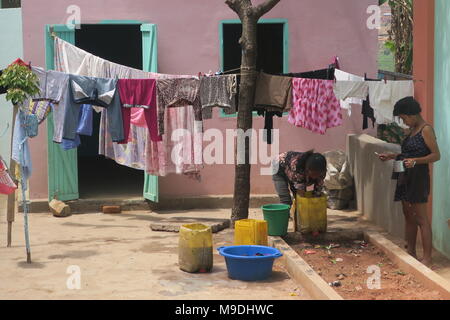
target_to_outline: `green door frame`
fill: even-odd
[[[68,151],[63,151],[59,144],[53,142],[53,137],[54,127],[53,118],[51,115],[47,118],[48,174],[48,197],[49,201],[56,197],[62,201],[74,200],[79,198],[78,181],[77,149],[73,149]],[[46,70],[52,70],[55,68],[54,63],[54,41],[51,36],[50,25],[45,26],[46,60]],[[60,38],[70,43],[75,43],[75,31],[70,29],[65,25],[54,25],[53,30]]]
[[[53,135],[54,125],[52,117],[48,117],[47,126],[48,130],[48,197],[50,201],[56,193],[59,200],[65,201],[79,199],[78,180],[78,172],[77,149],[67,151],[63,151],[58,144],[53,142]],[[98,24],[119,24],[126,25],[128,24],[141,25],[143,58],[143,71],[157,72],[157,30],[156,25],[150,24],[135,20],[103,20]],[[159,189],[157,176],[151,176],[145,173],[144,184],[143,197],[154,202],[159,202]],[[50,34],[50,29],[51,25],[47,25],[45,29],[46,39],[46,69],[50,70],[54,69],[54,53],[53,40]],[[65,25],[53,25],[53,31],[62,39],[74,44],[75,42],[75,30],[69,28]]]
[[[283,73],[289,73],[289,28],[288,19],[260,19],[257,24],[283,24]],[[238,19],[228,19],[226,20],[221,20],[219,23],[219,30],[220,52],[220,70],[224,71],[224,42],[223,38],[224,32],[224,25],[229,24],[241,24],[241,21]],[[220,118],[229,118],[236,117],[238,114],[227,114],[222,110],[220,110]],[[258,114],[254,111],[253,115],[255,116]]]

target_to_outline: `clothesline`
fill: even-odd
[[[32,98],[29,111],[38,114],[40,123],[53,109],[54,134],[53,141],[61,144],[65,149],[79,146],[79,135],[88,132],[79,128],[88,118],[93,106],[100,105],[101,115],[99,145],[99,153],[121,164],[157,175],[163,176],[169,173],[198,173],[202,166],[196,160],[201,149],[201,134],[204,120],[212,117],[211,108],[218,106],[231,115],[237,111],[237,91],[236,74],[211,76],[171,75],[144,71],[128,67],[103,59],[81,49],[55,36],[55,71],[32,67],[33,71],[40,76],[41,96]],[[389,110],[398,96],[411,93],[411,85],[403,88],[405,81],[389,81],[387,86],[379,82],[375,84],[360,77],[330,67],[326,69],[296,74],[272,75],[259,72],[257,78],[255,109],[265,117],[265,128],[268,132],[267,142],[271,143],[270,132],[273,126],[272,117],[289,111],[288,123],[323,135],[327,129],[342,125],[341,109],[347,109],[350,115],[352,104],[362,104],[369,94],[373,97],[373,119],[389,122],[392,114]],[[189,130],[192,139],[185,142],[180,163],[173,165],[168,150],[172,150],[174,146],[169,134],[180,128]],[[316,90],[322,94],[316,96],[310,96]],[[157,128],[158,135],[149,132]],[[168,108],[172,106],[182,106],[187,108]],[[140,86],[140,94],[134,86]],[[132,86],[121,92],[128,85]],[[242,70],[238,68],[227,71]],[[93,96],[98,91],[98,97]]]

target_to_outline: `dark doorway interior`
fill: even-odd
[[[1,0],[1,4],[0,8],[6,9],[4,8],[20,8],[21,6],[21,0]]]
[[[281,23],[271,23],[267,24],[263,23],[259,23],[257,28],[257,41],[258,45],[257,70],[273,74],[279,74],[283,73],[284,62],[283,59],[284,54],[283,37],[284,25]],[[231,70],[240,67],[241,61],[241,49],[239,41],[242,31],[242,24],[224,24],[223,29],[223,53],[224,61],[223,70]]]
[[[108,159],[98,154],[99,144],[99,137],[100,115],[94,112],[93,136],[81,136],[81,145],[78,149],[78,173],[80,198],[86,199],[143,197],[144,172],[117,164],[114,160]],[[117,63],[142,70],[142,39],[140,25],[106,25],[82,25],[81,29],[77,29],[75,36],[77,46],[93,54]]]

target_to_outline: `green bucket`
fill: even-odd
[[[268,235],[273,236],[283,236],[287,234],[290,212],[290,206],[285,204],[268,204],[270,205],[265,205],[261,207],[264,216],[264,220],[266,220],[268,224]]]

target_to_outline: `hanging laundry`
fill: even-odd
[[[351,115],[351,103],[355,103],[362,104],[363,99],[367,97],[369,88],[367,83],[363,81],[336,81],[334,84],[334,92],[336,96],[340,101],[340,105],[342,109],[346,109],[350,117]],[[350,100],[355,99],[357,100]]]
[[[44,121],[52,110],[55,109],[55,104],[58,104],[62,98],[63,92],[68,80],[68,76],[69,75],[53,71],[46,71],[42,68],[36,67],[32,67],[31,70],[38,78],[39,84],[39,93],[32,97],[29,101],[24,103],[28,108],[27,113],[36,115],[38,119],[39,124]]]
[[[372,122],[372,127],[375,127],[375,124],[376,120],[374,115],[374,111],[372,107],[370,105],[370,95],[367,95],[367,97],[363,102],[362,106],[363,124],[363,130],[367,129],[368,127],[368,120],[370,119]]]
[[[337,70],[333,67],[317,70],[298,73],[287,73],[281,75],[297,78],[318,79],[325,80],[334,80],[335,78],[335,70]]]
[[[157,117],[156,80],[152,79],[120,79],[118,82],[119,93],[122,106],[122,111],[125,140],[119,143],[127,143],[129,138],[130,124],[132,123],[138,126],[142,126],[148,128],[152,141],[161,141],[162,137],[158,135]]]
[[[171,173],[182,174],[198,180],[200,180],[200,171],[202,167],[202,145],[203,141],[201,128],[199,128],[195,113],[193,106],[188,106],[184,108],[168,108],[165,113],[164,125],[167,131],[163,136],[163,141],[156,143],[148,140],[146,163],[146,172],[151,175],[166,176]],[[173,133],[180,129],[186,130],[181,135],[173,136]],[[178,137],[178,139],[172,139]]]
[[[41,124],[47,117],[51,111],[51,109],[55,107],[54,106],[51,101],[45,100],[35,101],[31,100],[29,103],[28,112],[28,114],[32,114],[36,115],[39,124]]]
[[[340,105],[333,91],[333,80],[328,80],[293,78],[293,97],[294,105],[288,116],[288,122],[298,127],[302,127],[309,130],[317,133],[324,134],[328,128],[332,128],[342,125],[342,117]]]
[[[409,80],[405,81],[395,81],[387,80],[389,81],[367,82],[369,86],[369,94],[372,108],[374,109],[374,114],[377,124],[389,124],[395,122],[401,126],[404,126],[400,120],[394,118],[393,111],[395,103],[401,99],[410,96],[414,96],[414,82]]]
[[[236,75],[226,75],[222,76],[205,76],[200,78],[200,97],[203,115],[202,116],[203,119],[212,119],[212,107],[219,107],[223,109],[226,114],[233,114],[237,112],[236,103],[237,83],[237,79]]]
[[[27,123],[27,115],[23,112],[19,110],[16,116],[13,136],[12,147],[12,159],[18,163],[21,168],[21,177],[27,182],[32,173],[32,164],[30,151],[28,141],[28,136],[31,133],[26,131]]]
[[[292,107],[292,77],[271,75],[260,72],[257,77],[255,97],[255,105],[253,110],[257,111],[258,115],[264,116],[265,129],[264,134],[264,138],[268,144],[272,144],[273,117],[276,115],[282,117],[283,111],[289,111]]]
[[[353,74],[342,71],[343,70],[336,69],[334,75],[335,73],[335,78],[337,82],[342,81],[354,81],[363,82],[364,78]],[[362,105],[362,101],[367,97],[367,93],[363,98],[351,97],[345,99],[337,98],[341,99],[340,104],[341,104],[341,108],[346,110],[348,111],[348,115],[351,116],[351,104],[355,104]],[[343,94],[344,97],[347,94]],[[336,92],[335,90],[336,95],[338,95]],[[338,89],[338,93],[340,93],[339,91]]]
[[[78,148],[81,144],[81,140],[79,135],[92,136],[93,130],[93,110],[92,106],[87,104],[83,104],[80,108],[81,110],[79,116],[78,126],[77,128],[76,135],[74,140],[63,139],[61,145],[62,149],[67,151],[71,149]]]
[[[117,80],[113,79],[100,78],[70,75],[68,89],[66,96],[66,109],[64,119],[63,139],[75,140],[80,110],[80,104],[89,104],[104,107],[108,115],[109,127],[113,141],[118,142],[124,140],[124,131],[121,106],[119,94],[117,90]]]
[[[366,98],[363,102],[362,106],[363,124],[363,130],[367,129],[368,127],[368,120],[371,119],[372,121],[372,126],[375,127],[375,124],[376,120],[374,115],[374,111],[370,104],[370,97],[368,94]],[[378,79],[369,79],[365,74],[364,80],[367,81],[381,81]]]
[[[262,108],[267,111],[289,111],[292,107],[292,79],[288,77],[271,75],[261,72],[257,75],[255,98],[255,108]]]
[[[200,83],[199,79],[192,78],[188,79],[157,79],[158,115],[158,127],[160,136],[164,133],[164,114],[167,108],[172,107],[185,107],[188,105],[192,105],[194,109],[196,121],[202,121],[202,108],[199,95]]]
[[[7,166],[2,157],[0,155],[0,194],[3,194],[8,195],[12,193],[17,189],[17,185],[14,182],[10,175],[9,175]]]
[[[259,109],[257,112],[259,116],[263,116],[265,121],[264,122],[264,130],[263,141],[267,142],[267,144],[272,144],[272,139],[273,121],[273,117],[275,116],[280,117],[284,116],[282,112],[267,111]]]
[[[32,67],[32,71],[39,77],[40,93],[36,95],[31,99],[34,104],[32,106],[30,101],[30,107],[36,110],[36,113],[41,122],[43,121],[50,111],[53,111],[54,132],[53,137],[53,141],[57,143],[61,143],[64,123],[64,117],[66,106],[66,96],[69,78],[69,74],[52,70],[46,71],[44,69],[36,67]],[[38,104],[34,103],[38,101]]]
[[[60,146],[64,151],[68,151],[69,150],[78,148],[81,144],[81,140],[78,134],[77,133],[74,140],[62,139]]]
[[[127,144],[119,144],[112,141],[108,128],[109,120],[105,108],[101,113],[99,140],[99,153],[111,159],[115,160],[118,164],[141,170],[160,176],[178,172],[171,161],[171,132],[167,132],[163,137],[163,141],[151,141],[148,129],[130,123],[129,140]],[[128,67],[97,57],[63,40],[57,38],[55,42],[55,66],[57,70],[69,73],[102,78],[131,79],[192,79],[191,75],[172,75],[149,72]],[[165,119],[178,119],[177,123],[182,127],[183,119],[189,116],[194,123],[188,122],[190,130],[195,133],[189,143],[196,146],[194,150],[196,159],[201,159],[202,151],[202,144],[201,121],[194,121],[193,107],[186,103],[184,108],[169,108],[170,112],[165,113]],[[198,178],[202,165],[195,164],[189,167],[179,168],[187,176]],[[190,109],[187,113],[185,109]]]

